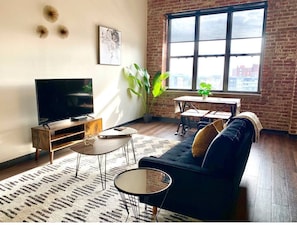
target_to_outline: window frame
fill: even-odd
[[[216,92],[229,93],[238,93],[259,94],[262,77],[262,68],[264,52],[265,41],[265,37],[267,10],[267,1],[263,2],[251,3],[222,7],[207,9],[203,9],[199,10],[176,13],[167,14],[167,25],[168,29],[167,38],[167,52],[166,67],[169,72],[170,65],[170,60],[174,58],[179,58],[184,59],[189,58],[193,58],[192,79],[192,85],[191,89],[171,88],[169,86],[169,90],[196,91],[198,90],[197,84],[198,74],[198,59],[201,57],[215,57],[224,56],[223,86],[223,90],[216,90]],[[232,16],[234,12],[247,11],[257,9],[264,9],[262,29],[261,53],[231,53],[232,29]],[[221,13],[227,13],[227,17],[226,38],[222,40],[226,40],[225,53],[223,54],[214,54],[200,55],[198,54],[199,36],[199,28],[200,16],[218,14]],[[233,56],[237,57],[244,56],[260,56],[258,78],[257,91],[233,91],[235,90],[229,91],[228,88],[229,72],[230,60]],[[194,46],[194,50],[193,55],[171,56],[170,44],[175,42],[171,42],[171,23],[172,19],[182,18],[187,17],[195,17],[195,29]]]

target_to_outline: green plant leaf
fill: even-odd
[[[160,73],[162,72],[157,72],[154,77],[152,83],[152,93],[154,98],[158,97],[164,93],[167,89],[167,87],[165,86],[163,86],[163,81],[164,81],[169,77],[169,73],[168,72]]]
[[[207,96],[211,94],[212,85],[208,83],[204,82],[202,82],[199,84],[200,88],[198,91],[198,94],[202,95],[206,95]]]
[[[129,88],[127,89],[136,95],[140,97],[142,96],[142,94],[138,92],[137,92],[133,89],[131,88]]]

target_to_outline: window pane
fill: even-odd
[[[170,70],[169,83],[169,88],[176,89],[192,89],[192,84],[193,58],[173,58],[175,59],[170,59],[170,67],[169,72]]]
[[[236,12],[233,13],[232,37],[233,38],[237,38],[258,37],[262,37],[263,25],[264,13],[264,9],[257,9],[255,10],[251,10]]]
[[[195,33],[195,17],[187,17],[183,18],[171,19],[171,42],[177,42],[194,41]]]
[[[200,27],[199,40],[209,40],[224,39],[226,38],[227,18],[227,13],[222,13],[218,14],[201,16],[200,19]]]
[[[194,42],[188,42],[184,43],[174,43],[170,44],[170,55],[173,56],[193,56],[194,54]]]
[[[224,40],[220,40],[222,41],[200,41],[199,44],[199,55],[204,55],[221,54],[225,54],[225,49],[226,41]]]
[[[197,89],[199,89],[199,84],[202,82],[206,82],[211,84],[213,90],[223,90],[223,83],[224,63],[224,57],[208,57],[206,58],[199,58],[198,61],[198,70]]]
[[[261,53],[261,45],[262,39],[260,38],[254,38],[250,39],[247,39],[231,40],[231,54],[237,54],[250,53],[248,54],[257,53]]]
[[[230,57],[229,79],[228,84],[228,91],[233,91],[257,92],[258,88],[259,70],[260,56],[244,56],[240,57]]]

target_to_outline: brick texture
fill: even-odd
[[[234,97],[241,98],[241,111],[251,111],[257,114],[265,129],[284,131],[297,135],[297,71],[296,67],[297,59],[297,0],[268,0],[268,5],[265,46],[260,95],[247,95],[229,94],[213,95],[216,97]],[[148,0],[148,20],[147,24],[148,28],[147,49],[147,68],[150,74],[155,74],[156,71],[165,70],[166,60],[166,37],[167,33],[166,18],[165,14],[170,13],[193,10],[225,6],[229,5],[255,2],[259,2],[259,0],[176,0]],[[175,118],[180,117],[174,111],[174,107],[173,98],[184,95],[197,95],[197,92],[171,91],[167,91],[164,95],[159,98],[154,105],[153,110],[153,115],[156,116]]]

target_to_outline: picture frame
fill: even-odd
[[[115,29],[106,27],[104,26],[99,26],[99,64],[112,65],[120,65],[121,63],[121,32]]]

